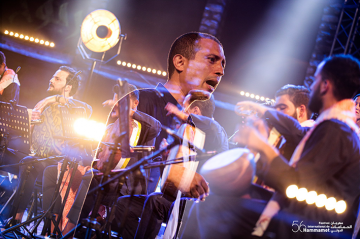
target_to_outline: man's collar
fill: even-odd
[[[175,105],[178,105],[178,102],[177,101],[165,87],[162,83],[158,83],[158,84],[155,89],[155,90],[159,92],[159,93],[166,102],[169,102]]]

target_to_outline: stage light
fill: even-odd
[[[136,68],[136,64],[132,64],[132,68],[135,69]]]
[[[153,74],[156,74],[156,70],[154,68],[152,71]]]
[[[304,201],[306,198],[308,191],[306,188],[301,188],[297,191],[296,198],[298,201]]]
[[[327,199],[325,203],[325,207],[327,210],[331,210],[335,209],[336,203],[336,199],[333,197],[331,197]]]
[[[44,40],[40,40],[40,44],[44,44]]]
[[[163,76],[166,76],[167,74],[164,70],[162,73]]]
[[[306,199],[306,203],[310,205],[311,204],[315,203],[317,197],[317,193],[315,191],[311,191],[307,193]]]
[[[47,41],[45,41],[45,45],[48,46],[49,46],[49,42]]]
[[[31,42],[34,41],[34,37],[30,37],[30,39],[29,39]]]
[[[39,39],[37,37],[35,40],[35,43],[39,43]]]
[[[15,34],[12,32],[10,32],[9,35],[12,36]]]
[[[121,65],[121,61],[119,59],[117,62],[117,65]]]
[[[20,34],[19,38],[22,39],[24,38],[24,35],[22,34]]]
[[[261,96],[257,95],[256,94],[255,99],[259,100],[261,98],[259,97]]]
[[[17,33],[14,34],[15,37],[19,37],[19,34]]]
[[[24,40],[25,38],[25,40],[29,40],[29,36],[25,36]]]
[[[265,97],[261,96],[263,97],[260,97],[261,102],[262,101],[265,101]]]
[[[319,208],[324,206],[326,202],[327,198],[325,194],[321,194],[317,196],[315,203],[316,206],[319,207]]]
[[[131,67],[131,63],[127,63],[127,67]]]
[[[161,75],[162,72],[159,70],[157,72],[158,75]]]
[[[250,95],[250,93],[246,92],[245,95],[247,97],[251,96]]]
[[[54,47],[55,45],[52,41],[50,44],[50,47]]]
[[[126,62],[122,62],[122,65],[125,66],[126,66]]]
[[[151,68],[147,68],[147,72],[151,72]]]
[[[6,30],[5,29],[4,34],[8,35],[6,34],[9,34],[9,32],[10,31]]]
[[[100,141],[102,137],[105,132],[106,127],[105,124],[101,123],[95,121],[82,118],[80,118],[75,121],[74,126],[75,132],[79,133],[78,134],[94,140]]]
[[[137,67],[138,70],[141,70],[141,66],[139,64]]]
[[[295,198],[298,192],[298,190],[299,190],[297,185],[292,185],[288,186],[286,190],[286,194],[288,198]]]
[[[107,51],[113,47],[118,43],[121,31],[119,22],[115,15],[109,11],[101,9],[92,12],[86,16],[81,26],[81,37],[82,41],[87,48],[92,51],[97,52],[103,52]]]
[[[146,66],[142,67],[142,71],[146,71],[146,67],[144,67]]]
[[[339,214],[343,213],[346,209],[346,202],[343,200],[341,200],[337,202],[335,206],[335,211]]]
[[[240,95],[244,96],[246,94],[244,93],[246,92],[242,91],[241,90]]]
[[[269,98],[265,98],[265,101],[269,101],[270,99]]]

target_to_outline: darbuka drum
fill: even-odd
[[[202,167],[199,174],[203,175],[209,184],[211,192],[215,193],[219,195],[232,196],[240,196],[245,193],[245,192],[251,184],[255,171],[255,167],[254,156],[248,149],[240,148],[229,150],[219,154],[209,159]]]

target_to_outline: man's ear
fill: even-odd
[[[202,115],[200,108],[197,106],[194,107],[190,110],[192,114],[198,115]]]
[[[176,70],[180,72],[184,71],[184,67],[185,63],[187,60],[185,57],[179,54],[176,54],[173,58],[173,63],[175,67]]]
[[[306,106],[302,104],[303,105],[301,105],[298,107],[297,108],[298,113],[297,111],[298,118],[306,118],[307,120],[307,115],[305,114],[307,114],[306,110]]]
[[[66,85],[65,90],[65,92],[70,92],[72,88],[72,85]]]
[[[320,95],[325,95],[329,90],[331,86],[330,85],[330,81],[328,80],[322,80],[320,83]]]
[[[138,106],[139,102],[139,99],[138,101],[137,99],[133,101],[133,108],[136,108]]]

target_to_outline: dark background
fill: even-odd
[[[105,65],[98,64],[93,78],[91,88],[76,97],[89,103],[93,108],[93,120],[105,121],[108,111],[100,106],[103,101],[112,97],[112,87],[116,79],[100,72],[112,66],[120,70],[117,77],[124,77],[136,85],[142,87],[150,81],[152,87],[157,82],[165,82],[167,77],[156,77],[152,74],[131,71],[127,68],[115,65],[117,60],[129,62],[165,71],[168,51],[172,42],[181,34],[191,31],[198,31],[207,0],[96,0],[14,0],[0,2],[1,12],[0,29],[2,33],[6,30],[17,32],[55,42],[56,48],[38,47],[61,59],[65,55],[71,57],[71,65],[79,69],[87,69],[82,78],[87,78],[91,62],[80,57],[76,45],[79,39],[81,23],[87,14],[98,8],[104,8],[114,13],[120,21],[122,33],[127,33],[127,39],[123,43],[120,55]],[[274,99],[275,91],[285,84],[303,84],[306,68],[315,43],[325,0],[320,1],[313,10],[302,17],[293,13],[292,4],[300,1],[276,0],[255,0],[249,1],[229,0],[225,9],[217,36],[223,44],[227,61],[224,78],[215,93],[215,99],[219,101],[215,116],[230,136],[234,130],[237,119],[231,108],[235,103],[249,98],[241,97],[239,93],[242,90]],[[50,78],[61,64],[48,62],[6,49],[0,49],[6,54],[8,66],[14,70],[18,66],[22,67],[19,76],[21,83],[20,104],[32,108],[40,100],[47,96],[46,91]],[[288,22],[299,22],[306,20],[310,21],[305,30],[286,31],[281,27]],[[34,45],[25,41],[12,38],[10,40],[22,45],[25,49]],[[277,48],[289,44],[288,51],[278,53]],[[276,73],[270,77],[266,74],[269,69]],[[9,38],[0,34],[2,43]],[[282,36],[275,40],[269,37]],[[278,62],[276,67],[271,64]],[[305,5],[309,1],[303,1]]]

